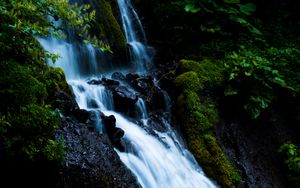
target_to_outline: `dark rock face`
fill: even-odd
[[[63,113],[68,115],[73,113],[75,111],[79,109],[79,107],[74,97],[71,96],[65,92],[60,90],[59,90],[54,93],[54,96],[51,96],[52,104],[53,108],[57,108],[63,111]]]
[[[128,112],[129,109],[133,108],[138,99],[138,97],[134,91],[124,86],[120,86],[113,88],[112,92],[115,106],[115,109],[120,112]]]
[[[49,183],[50,187],[134,187],[140,187],[132,173],[130,171],[121,161],[114,149],[112,143],[116,146],[121,145],[120,141],[124,134],[123,130],[115,127],[115,121],[114,117],[109,117],[105,120],[109,134],[105,135],[101,135],[95,127],[96,123],[103,114],[97,111],[88,111],[79,108],[73,96],[58,90],[52,98],[53,102],[53,107],[59,109],[63,112],[63,116],[61,118],[60,126],[56,133],[56,138],[59,139],[63,138],[64,144],[66,148],[66,154],[65,159],[62,164],[55,168],[59,169],[52,173],[52,179]],[[106,83],[109,85],[116,85],[116,81],[106,80],[101,80],[101,84]],[[91,105],[96,106],[96,102],[91,100]],[[55,175],[58,171],[59,175]]]
[[[294,134],[286,127],[286,124],[277,119],[276,123],[268,122],[261,122],[253,124],[239,120],[230,120],[222,121],[215,129],[217,137],[227,155],[235,165],[239,171],[240,171],[244,181],[241,187],[254,188],[258,187],[271,188],[282,188],[287,187],[286,184],[284,175],[282,172],[279,164],[277,151],[281,144],[294,139],[290,136]]]
[[[118,86],[119,84],[119,82],[115,80],[104,78],[102,78],[102,84],[105,86]]]
[[[164,109],[165,105],[164,93],[162,91],[154,82],[154,81],[153,77],[149,76],[140,76],[136,74],[131,74],[131,73],[126,75],[127,81],[130,85],[132,87],[140,93],[140,96],[147,99],[147,102],[150,109],[151,110],[156,111],[154,110]]]
[[[101,118],[102,118],[102,122],[105,128],[106,133],[108,136],[108,137],[114,146],[121,151],[125,151],[125,149],[122,145],[121,142],[121,138],[124,136],[125,132],[120,128],[116,127],[116,120],[114,116],[113,115],[107,116],[102,115]]]
[[[112,79],[121,81],[125,81],[126,79],[126,78],[122,73],[118,72],[114,72],[111,76]]]
[[[100,80],[96,80],[94,79],[87,82],[87,83],[91,85],[101,85],[102,83],[102,81]]]
[[[68,117],[61,119],[61,124],[56,136],[58,138],[63,137],[64,143],[68,150],[60,172],[60,176],[58,182],[58,187],[130,187],[139,187],[134,177],[121,161],[106,135],[99,135],[98,131],[89,129],[86,124],[80,123],[73,119]],[[118,137],[122,136],[117,133]]]

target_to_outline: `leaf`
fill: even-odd
[[[244,5],[241,4],[239,5],[240,9],[241,12],[247,15],[251,15],[256,9],[256,5],[252,3],[248,3]]]
[[[187,12],[196,13],[200,11],[201,9],[200,8],[196,8],[193,4],[187,4],[185,7],[185,11]]]
[[[240,3],[240,0],[224,0],[225,3],[236,4]]]
[[[252,27],[249,28],[250,32],[251,32],[258,35],[262,35],[262,33],[256,28],[252,26]]]
[[[236,21],[239,23],[243,24],[247,24],[248,23],[245,19],[241,18],[236,18]]]
[[[231,87],[229,87],[225,89],[224,94],[225,96],[229,96],[236,95],[238,94],[239,90]]]

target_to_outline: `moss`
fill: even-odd
[[[109,43],[111,46],[113,51],[116,52],[126,52],[126,40],[118,21],[116,7],[115,2],[111,2],[111,0],[84,0],[91,5],[93,9],[97,10],[96,13],[96,20],[93,27],[95,31],[95,34],[102,40]]]
[[[229,161],[226,157],[213,136],[209,134],[207,134],[200,136],[196,136],[193,134],[193,130],[185,130],[190,135],[187,135],[187,144],[189,148],[194,155],[197,161],[201,164],[206,174],[207,174],[214,179],[223,187],[235,187],[236,184],[241,181],[241,178],[237,171],[233,168]]]
[[[33,103],[43,103],[43,102],[47,96],[46,90],[45,86],[34,77],[31,75],[33,74],[29,67],[20,65],[14,61],[10,60],[11,61],[4,61],[0,62],[0,87],[1,85],[0,95],[1,111],[6,111],[10,109],[14,108],[18,109],[21,105],[25,105]]]
[[[203,89],[203,86],[202,86],[198,77],[197,73],[196,73],[192,71],[188,71],[190,72],[186,72],[178,76],[175,81],[175,85],[177,89],[182,91],[183,90],[188,90],[197,92]]]
[[[176,102],[176,111],[181,122],[181,129],[185,137],[188,147],[204,170],[208,175],[214,179],[223,187],[234,187],[242,180],[239,174],[229,161],[215,139],[210,132],[210,130],[218,120],[218,114],[214,104],[209,97],[204,96],[200,99],[197,92],[203,89],[203,86],[200,87],[200,78],[204,78],[205,75],[201,72],[205,72],[197,62],[191,61],[184,61],[177,72],[181,74],[175,79],[175,84],[177,91],[182,91],[178,96]],[[190,72],[183,72],[188,71]]]
[[[200,62],[195,61],[191,60],[181,60],[179,66],[177,70],[177,75],[180,74],[190,71],[193,71],[197,73],[199,78],[201,82],[205,83],[207,86],[212,87],[221,86],[224,81],[224,70],[223,65],[221,62],[217,61],[213,61],[208,59],[205,59]]]
[[[69,85],[67,84],[64,72],[61,68],[50,68],[42,75],[41,79],[43,83],[44,82],[47,88],[48,93],[52,93],[58,90],[61,90],[71,95],[72,93],[72,91]]]

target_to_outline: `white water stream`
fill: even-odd
[[[167,120],[164,121],[164,125],[165,131],[161,132],[153,129],[155,136],[131,121],[125,116],[114,111],[114,106],[111,92],[106,90],[104,86],[94,85],[87,84],[87,81],[93,79],[100,79],[96,77],[101,63],[96,59],[95,50],[90,45],[82,45],[80,50],[71,42],[67,42],[62,39],[39,39],[40,42],[44,49],[52,53],[56,53],[61,57],[54,66],[61,67],[65,72],[68,83],[72,86],[77,102],[82,109],[96,112],[101,111],[106,115],[114,115],[116,119],[116,125],[125,131],[124,139],[131,145],[126,152],[121,152],[116,149],[117,152],[124,164],[133,172],[141,186],[145,188],[213,188],[217,186],[206,177],[194,158],[186,148]],[[138,16],[134,10],[130,0],[118,0],[123,25],[127,40],[131,48],[132,61],[135,65],[136,72],[146,72],[148,67],[150,67],[151,60],[147,49],[140,40],[136,32],[139,30],[145,42],[145,34]],[[146,121],[149,116],[144,99],[139,98],[136,104],[136,107],[140,115],[139,119],[144,122],[144,126],[151,129],[150,125],[147,125]],[[104,133],[100,120],[96,125],[99,129],[100,133]],[[86,55],[84,63],[81,57],[81,53]],[[86,70],[83,73],[82,69]]]

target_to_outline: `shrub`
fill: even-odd
[[[283,162],[284,167],[287,173],[287,177],[290,183],[290,186],[293,187],[300,187],[300,156],[299,149],[293,144],[283,144],[278,150],[278,152],[280,155]]]
[[[59,116],[55,113],[47,106],[40,106],[35,104],[32,104],[21,107],[19,114],[9,114],[6,121],[9,122],[9,126],[4,127],[5,131],[4,131],[2,136],[5,137],[3,145],[5,150],[6,154],[10,156],[22,156],[26,158],[35,159],[42,157],[51,160],[58,160],[62,159],[62,155],[63,151],[62,143],[52,140],[55,130],[58,126]]]
[[[0,96],[1,112],[5,112],[9,109],[19,109],[20,106],[29,104],[34,103],[43,103],[47,95],[45,86],[35,78],[32,76],[32,72],[29,67],[20,65],[14,61],[4,61],[0,62],[0,86],[1,84]]]

